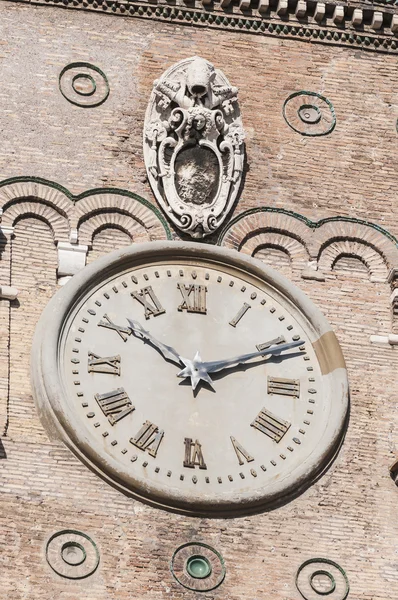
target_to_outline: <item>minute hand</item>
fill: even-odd
[[[204,362],[201,364],[201,368],[205,369],[209,373],[216,372],[236,365],[245,363],[250,360],[257,357],[273,354],[278,354],[289,349],[296,347],[305,343],[303,340],[299,340],[293,342],[282,344],[259,351],[242,355],[232,358],[218,361]]]
[[[143,340],[147,340],[160,351],[164,358],[169,360],[180,366],[181,364],[180,356],[176,350],[172,347],[164,344],[151,335],[149,331],[146,331],[138,321],[127,319],[130,328],[135,335],[139,338]]]

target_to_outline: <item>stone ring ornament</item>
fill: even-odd
[[[336,563],[331,560],[323,558],[314,558],[304,562],[300,567],[296,576],[296,586],[302,597],[306,600],[316,600],[322,598],[326,598],[332,600],[345,600],[349,592],[349,584],[347,576],[343,569]]]
[[[286,99],[283,105],[283,116],[288,125],[295,131],[303,135],[312,137],[325,135],[332,132],[336,124],[336,118],[334,108],[331,102],[325,97],[314,92],[304,91],[300,91],[292,94]]]
[[[347,375],[340,347],[327,321],[309,299],[285,278],[252,258],[233,251],[198,243],[150,242],[114,252],[82,270],[52,298],[39,321],[32,351],[33,392],[42,421],[51,436],[59,438],[91,469],[122,492],[156,506],[183,513],[219,517],[253,513],[285,503],[305,489],[326,469],[339,448],[344,432],[348,406]]]
[[[182,545],[175,550],[171,560],[170,569],[175,579],[184,587],[193,591],[207,592],[215,589],[224,581],[226,572],[224,561],[220,553],[209,545],[199,542],[190,542]]]
[[[59,88],[62,94],[70,103],[83,108],[89,108],[96,107],[105,102],[109,95],[110,90],[108,81],[106,76],[101,69],[94,65],[86,62],[74,62],[64,67],[59,76]]]
[[[192,57],[173,65],[155,82],[146,113],[144,129],[144,156],[149,182],[159,204],[176,227],[194,238],[202,238],[213,233],[222,223],[236,200],[242,177],[244,161],[244,134],[237,99],[237,88],[231,86],[224,74],[207,61],[199,57]]]
[[[60,576],[70,579],[82,579],[87,577],[94,573],[98,566],[100,558],[98,550],[93,540],[87,534],[73,530],[62,530],[52,535],[48,541],[46,547],[46,555],[47,561],[51,568]]]

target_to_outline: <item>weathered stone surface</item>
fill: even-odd
[[[194,56],[173,65],[154,82],[145,117],[144,130],[144,156],[149,182],[156,199],[167,216],[178,229],[194,238],[201,238],[214,234],[222,225],[236,200],[242,180],[244,165],[244,141],[245,135],[241,120],[236,87],[230,84],[225,75],[210,62],[198,56]]]

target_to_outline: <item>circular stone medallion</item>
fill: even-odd
[[[96,66],[85,62],[76,62],[68,65],[63,68],[59,76],[59,88],[62,94],[70,103],[83,108],[92,108],[101,105],[108,97],[110,89],[107,78],[103,71]]]
[[[220,585],[225,577],[225,566],[221,555],[209,545],[202,543],[187,543],[177,548],[173,555],[170,566],[172,574],[179,583],[190,590],[206,592],[214,589]]]
[[[302,564],[297,573],[296,580],[296,585],[302,597],[306,600],[318,600],[325,597],[329,600],[345,600],[349,592],[349,585],[347,577],[343,569],[336,562],[323,558],[315,558],[307,561]]]
[[[283,116],[287,124],[295,131],[305,136],[313,137],[326,135],[332,132],[336,124],[336,118],[334,108],[331,102],[325,97],[317,93],[308,91],[300,91],[292,94],[286,99],[283,105]]]
[[[82,579],[87,577],[94,573],[98,566],[99,562],[99,553],[95,544],[91,538],[84,533],[72,530],[62,530],[52,535],[47,543],[46,550],[46,555],[47,561],[51,568],[60,576],[70,579]]]

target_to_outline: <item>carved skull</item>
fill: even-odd
[[[195,57],[193,61],[189,65],[187,69],[187,78],[186,83],[189,91],[192,96],[199,98],[203,96],[209,92],[211,82],[214,80],[215,74],[215,70],[213,66],[205,60],[199,57]]]

